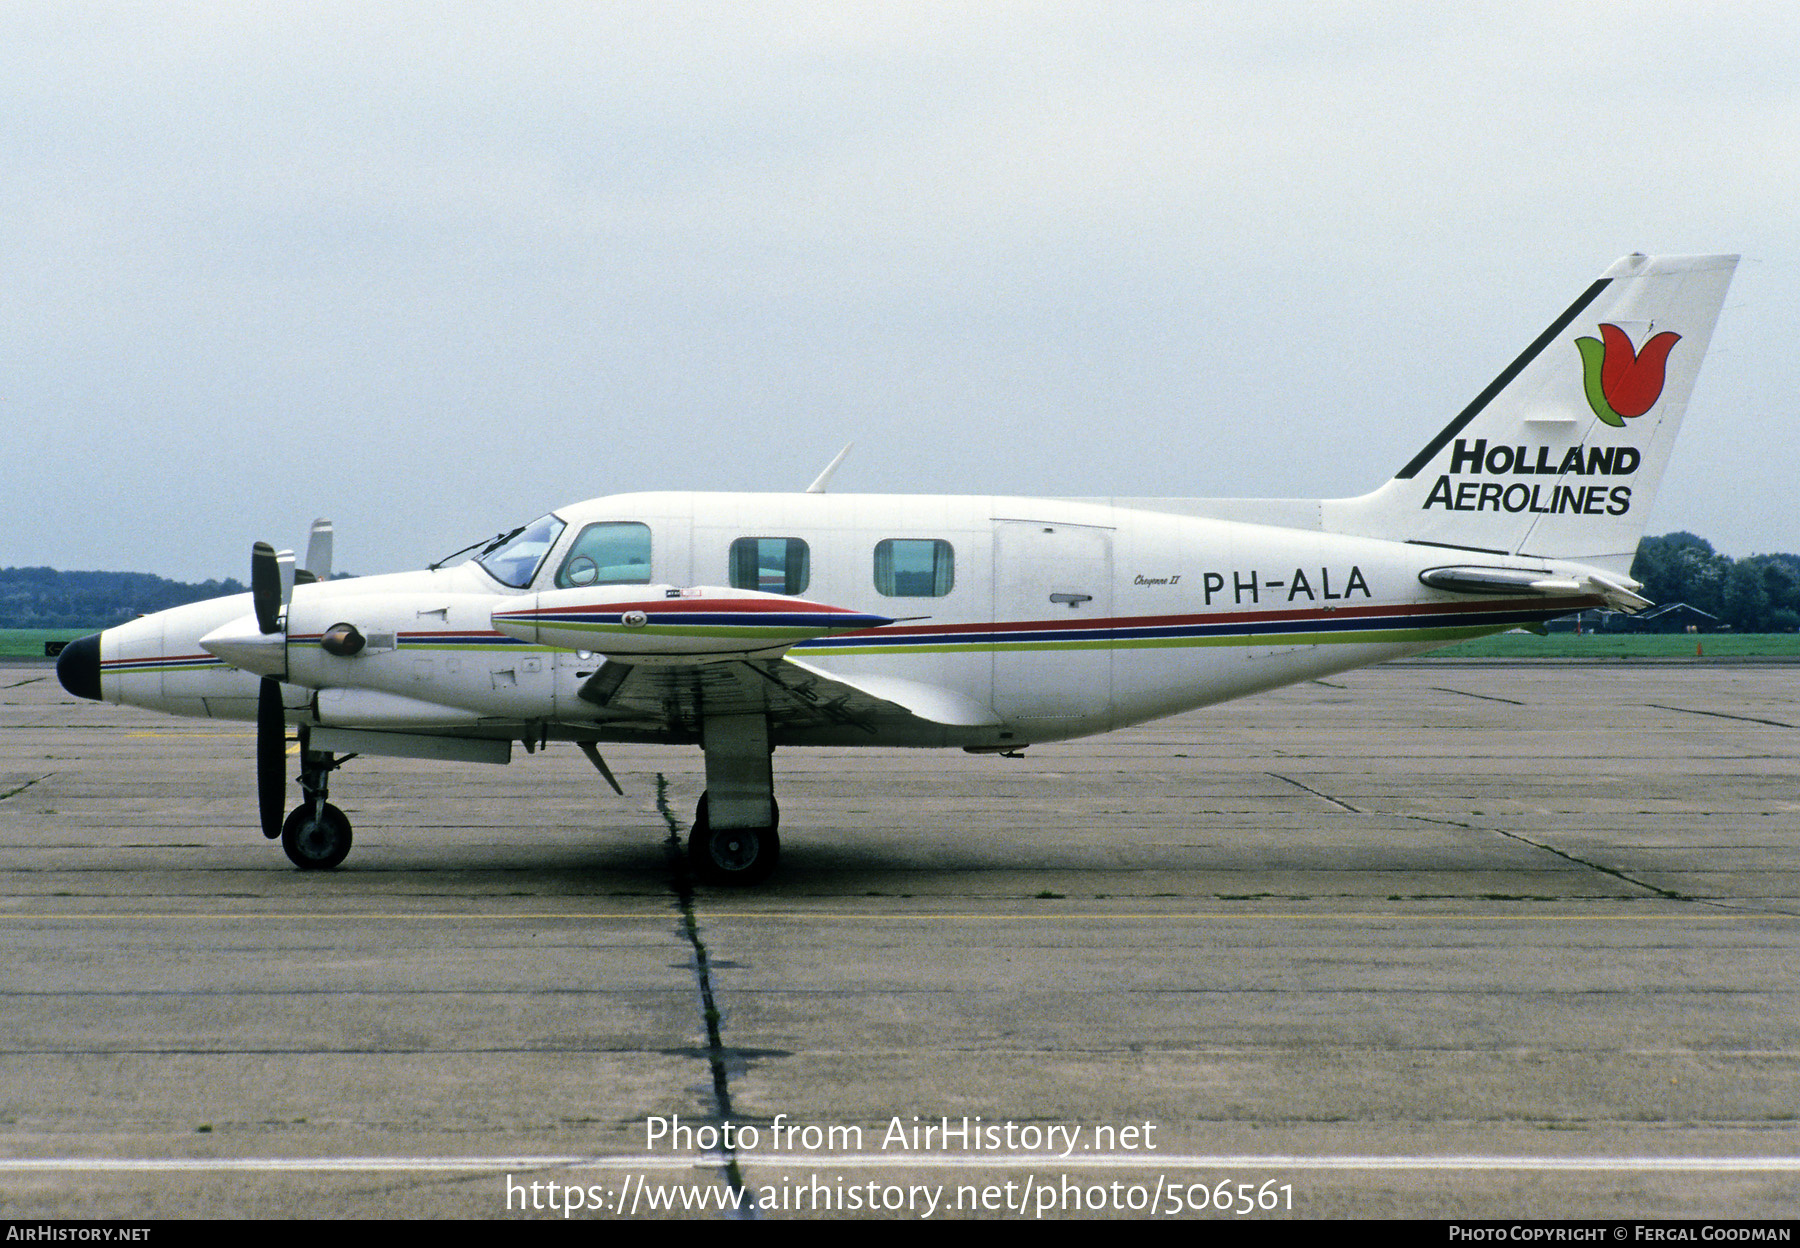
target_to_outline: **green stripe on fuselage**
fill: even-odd
[[[857,647],[796,648],[790,653],[810,658],[879,654],[961,653],[1007,651],[1062,651],[1067,650],[1282,646],[1360,644],[1406,644],[1460,641],[1507,631],[1516,626],[1509,624],[1428,628],[1294,633],[1242,634],[1217,636],[1080,640],[947,643]]]

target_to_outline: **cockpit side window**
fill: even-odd
[[[516,588],[524,588],[529,585],[539,566],[566,526],[562,520],[551,514],[542,517],[526,526],[501,545],[478,556],[476,562],[501,584]]]
[[[560,588],[613,584],[649,584],[651,568],[651,533],[647,525],[635,522],[602,522],[586,526],[580,533],[564,559],[555,577],[555,585]]]

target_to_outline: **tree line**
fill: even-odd
[[[1735,631],[1752,633],[1793,632],[1800,627],[1800,556],[1785,553],[1752,555],[1738,560],[1715,552],[1708,541],[1688,532],[1679,532],[1642,539],[1630,574],[1645,585],[1644,595],[1656,603],[1685,602],[1719,618]],[[0,568],[0,628],[104,628],[138,616],[205,599],[246,592],[246,586],[232,578],[187,584],[144,573],[87,571],[65,572],[46,567]]]
[[[211,598],[247,592],[247,586],[234,579],[184,583],[145,573],[92,571],[59,571],[48,567],[0,568],[0,628],[103,628],[126,622],[136,616]]]
[[[1691,533],[1679,532],[1642,539],[1630,573],[1646,586],[1641,592],[1657,604],[1684,602],[1717,617],[1734,631],[1748,633],[1788,633],[1800,628],[1800,556],[1786,553],[1752,555],[1737,560],[1715,552],[1709,542]]]

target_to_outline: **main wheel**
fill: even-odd
[[[319,814],[315,815],[313,802],[304,802],[290,813],[283,824],[281,837],[284,850],[292,862],[301,870],[321,870],[334,868],[345,859],[352,845],[351,825],[346,816],[334,805],[326,803]]]
[[[765,828],[741,828],[713,829],[710,825],[707,796],[703,794],[698,803],[688,846],[690,864],[697,878],[706,883],[732,885],[748,885],[761,882],[775,870],[779,856],[779,809],[771,798],[771,825]]]

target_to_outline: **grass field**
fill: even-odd
[[[23,657],[40,658],[44,656],[44,641],[68,641],[97,630],[91,629],[0,629],[0,658],[19,658]]]
[[[1800,657],[1800,634],[1626,635],[1591,635],[1557,634],[1541,636],[1519,633],[1508,633],[1462,643],[1433,653],[1435,657],[1524,659],[1541,658],[1604,658],[1623,659],[1695,657],[1697,645],[1705,658]],[[94,629],[0,629],[0,658],[42,657],[46,640],[72,640]]]
[[[1462,643],[1433,653],[1438,658],[1612,658],[1621,659],[1697,657],[1711,658],[1800,657],[1800,634],[1713,634],[1709,635],[1555,634],[1542,636],[1520,633],[1506,633]]]

